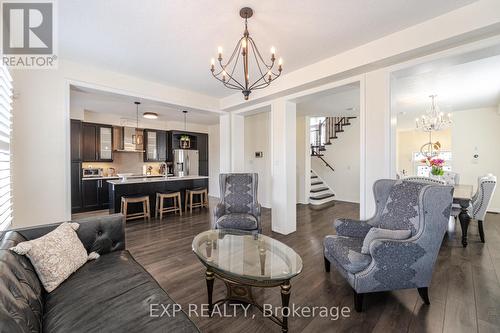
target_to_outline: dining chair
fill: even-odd
[[[496,189],[497,177],[491,174],[488,174],[478,178],[478,186],[476,191],[472,198],[470,207],[468,212],[471,218],[478,221],[478,228],[481,242],[485,243],[485,239],[483,226],[483,222],[485,218],[486,214],[495,190]]]
[[[447,185],[456,185],[460,184],[460,176],[458,173],[449,171],[444,171],[444,173],[442,177],[442,181],[443,179]]]
[[[418,182],[421,183],[439,185],[446,185],[446,182],[443,180],[438,179],[434,178],[417,176],[411,176],[403,178],[403,180],[408,181]]]

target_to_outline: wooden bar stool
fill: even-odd
[[[125,196],[121,198],[121,212],[125,217],[125,221],[130,220],[143,218],[144,219],[150,220],[150,205],[149,196],[135,196],[125,197]],[[128,213],[128,203],[142,203],[142,212],[134,213]]]
[[[189,206],[190,212],[191,214],[193,208],[199,208],[197,207],[204,208],[202,207],[208,208],[208,193],[207,188],[196,188],[194,189],[190,189],[186,190],[185,197],[185,211],[187,212]],[[193,202],[193,198],[196,194],[200,196],[200,201],[198,202]]]
[[[155,206],[156,216],[157,218],[159,215],[160,221],[163,217],[163,213],[173,212],[175,213],[179,212],[182,217],[181,192],[173,192],[171,193],[156,193],[156,201]],[[168,206],[164,207],[164,199],[172,199],[173,206]]]

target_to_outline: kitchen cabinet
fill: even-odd
[[[144,131],[144,145],[145,149],[144,156],[144,162],[161,162],[166,161],[167,157],[167,138],[166,131],[146,129]]]
[[[70,122],[70,153],[72,162],[82,162],[82,139],[81,141],[82,133],[82,123],[80,120],[76,120],[72,119]]]
[[[109,186],[106,180],[101,180],[87,179],[81,181],[82,185],[81,187],[82,197],[82,210],[90,210],[107,209],[109,206]]]
[[[82,208],[85,210],[95,210],[99,209],[100,204],[99,203],[99,180],[82,180]]]
[[[82,160],[85,162],[109,162],[113,161],[112,156],[112,149],[113,133],[112,126],[108,125],[95,124],[91,123],[82,123],[82,133],[81,137],[82,143]]]
[[[82,202],[81,181],[82,171],[81,162],[72,162],[71,165],[71,205],[72,213],[76,213],[82,211]]]

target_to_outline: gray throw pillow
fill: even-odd
[[[361,253],[365,254],[369,254],[369,248],[372,241],[379,239],[401,240],[408,239],[411,235],[411,230],[397,230],[383,229],[374,227],[369,230],[364,239],[362,248]]]

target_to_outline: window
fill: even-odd
[[[12,115],[12,85],[11,83],[12,79],[5,66],[0,65],[0,231],[6,229],[10,226],[12,219],[12,201],[11,178],[11,156],[10,149],[11,127],[12,123],[11,119]]]

